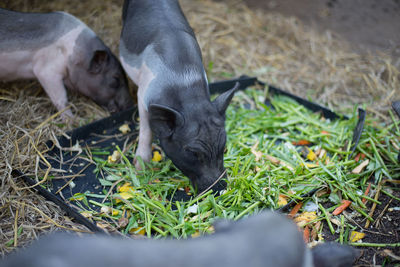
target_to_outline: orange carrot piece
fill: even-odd
[[[364,194],[364,196],[367,196],[370,190],[371,184],[371,182],[369,182],[368,186],[365,191]],[[362,202],[365,204],[367,200],[368,199],[362,198]]]
[[[303,239],[305,243],[309,243],[310,239],[310,231],[308,226],[306,225],[303,231]]]
[[[331,134],[328,132],[323,130],[322,132],[321,130],[321,134],[327,135]]]
[[[303,203],[304,202],[300,202],[295,205],[295,206],[288,215],[289,218],[294,218],[294,217],[300,209],[302,207]]]
[[[365,159],[366,155],[365,157],[365,154],[364,154],[360,152],[360,153],[357,154],[355,158],[354,158],[356,162],[360,162],[358,161]]]
[[[342,200],[342,205],[341,205],[335,209],[332,213],[332,215],[338,215],[342,213],[346,208],[350,206],[352,202],[348,200]]]
[[[310,141],[306,140],[300,140],[298,141],[293,141],[292,144],[294,145],[301,146],[310,145],[311,143]]]

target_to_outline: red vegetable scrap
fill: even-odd
[[[352,202],[348,200],[342,200],[341,202],[342,204],[333,211],[332,215],[336,215],[334,216],[341,214],[344,210],[350,206]]]
[[[306,140],[300,140],[298,141],[293,141],[292,144],[298,146],[303,146],[310,145],[311,143],[310,141]]]
[[[362,153],[358,153],[355,158],[355,161],[358,162],[361,160],[364,160],[366,156],[364,156],[366,155]]]
[[[307,225],[304,227],[303,234],[303,239],[305,243],[309,243],[310,239],[310,230],[308,226]]]
[[[302,206],[303,204],[303,202],[298,202],[300,203],[297,203],[288,215],[289,218],[294,218],[295,216],[298,212]]]
[[[368,196],[371,186],[371,182],[370,182],[367,187],[364,193],[364,196]],[[367,199],[363,198],[362,197],[362,202],[365,204],[367,201]]]

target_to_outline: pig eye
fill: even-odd
[[[198,159],[199,155],[199,152],[196,151],[192,149],[184,149],[188,157],[188,158],[193,159]]]
[[[197,153],[195,151],[191,150],[186,150],[186,153],[192,157],[197,158]]]
[[[114,77],[110,85],[111,88],[116,89],[120,87],[120,79],[116,77]]]

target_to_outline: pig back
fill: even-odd
[[[123,9],[123,26],[121,36],[121,41],[126,52],[123,54],[133,54],[138,55],[142,53],[148,45],[153,45],[157,54],[166,56],[174,51],[179,51],[182,53],[181,49],[189,43],[195,43],[195,48],[199,53],[194,33],[183,13],[179,5],[178,1],[174,0],[165,1],[153,0],[132,0],[134,1],[126,0]]]
[[[63,12],[39,13],[27,13],[11,11],[4,9],[0,9],[0,51],[5,52],[11,52],[25,50],[36,50],[48,46],[52,44],[61,37],[83,23],[73,16]]]

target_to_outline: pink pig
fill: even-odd
[[[76,17],[63,12],[39,13],[23,13],[0,9],[0,81],[10,81],[20,79],[37,79],[41,84],[55,106],[59,110],[65,109],[68,104],[66,88],[77,91],[92,99],[98,104],[113,112],[125,109],[133,105],[132,99],[129,93],[126,76],[119,62],[106,45],[97,37],[95,33]],[[63,118],[72,117],[72,112],[68,109],[62,114]]]

